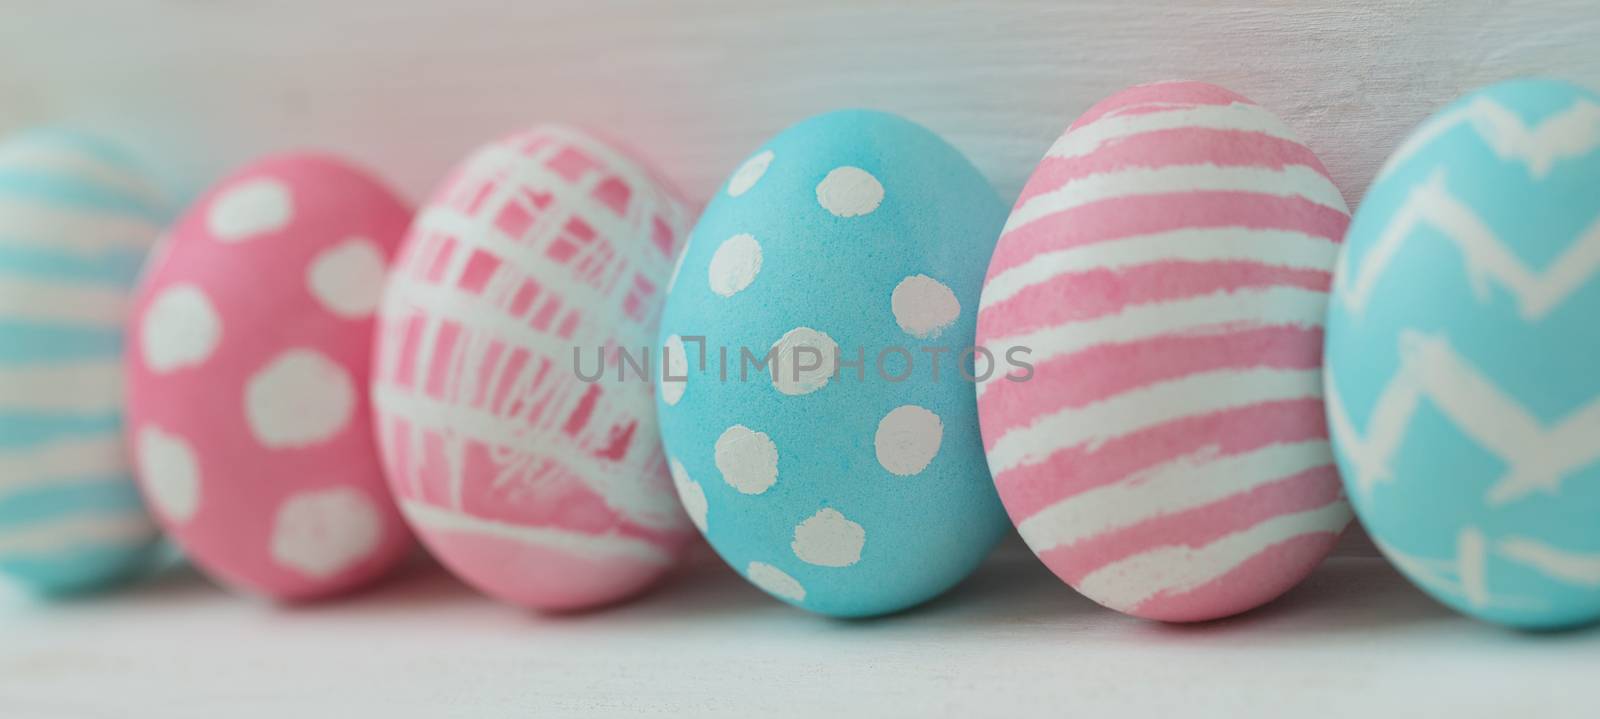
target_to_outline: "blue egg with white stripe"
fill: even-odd
[[[88,590],[135,573],[149,562],[159,535],[134,483],[123,438],[122,371],[125,311],[144,259],[160,232],[167,210],[157,191],[138,165],[116,147],[90,136],[63,130],[35,130],[0,143],[0,581],[10,580],[33,592],[52,595]]]
[[[1361,520],[1386,556],[1419,587],[1449,606],[1487,621],[1524,628],[1568,628],[1600,619],[1600,327],[1600,94],[1559,81],[1521,80],[1485,88],[1444,109],[1415,130],[1387,162],[1354,217],[1336,275],[1326,336],[1326,403],[1331,434],[1346,489]]]

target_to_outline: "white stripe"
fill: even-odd
[[[1312,166],[1290,165],[1280,169],[1253,167],[1220,167],[1208,164],[1145,168],[1131,168],[1086,176],[1070,181],[1058,188],[1029,198],[1008,219],[1002,234],[1008,233],[1033,222],[1064,211],[1101,201],[1126,197],[1204,191],[1232,191],[1257,193],[1281,197],[1297,197],[1347,214],[1348,210],[1337,188]]]
[[[1460,587],[1452,577],[1457,569],[1455,561],[1412,555],[1398,551],[1394,547],[1374,538],[1373,542],[1383,556],[1409,577],[1421,584],[1454,595],[1460,595]]]
[[[1395,374],[1379,396],[1368,416],[1367,434],[1364,438],[1354,425],[1331,373],[1325,375],[1325,401],[1330,433],[1334,440],[1340,443],[1347,463],[1345,476],[1359,493],[1368,494],[1377,484],[1390,481],[1394,478],[1388,463],[1403,442],[1412,416],[1422,396],[1422,389],[1410,374],[1402,371]]]
[[[1442,135],[1463,125],[1468,125],[1501,160],[1515,160],[1525,165],[1532,179],[1542,180],[1559,161],[1583,157],[1600,145],[1600,106],[1581,98],[1561,112],[1546,117],[1531,127],[1515,112],[1486,97],[1479,97],[1463,108],[1436,116],[1416,129],[1381,168],[1373,185],[1383,180]]]
[[[1471,115],[1467,108],[1436,115],[1415,128],[1387,159],[1373,180],[1372,185],[1378,184],[1407,162],[1418,152],[1430,145],[1439,137],[1468,121]]]
[[[1312,510],[1277,516],[1198,548],[1178,545],[1160,547],[1109,564],[1088,574],[1076,586],[1081,592],[1110,607],[1122,611],[1130,611],[1151,598],[1163,594],[1180,594],[1197,588],[1225,575],[1270,546],[1304,535],[1319,533],[1338,533],[1351,520],[1351,510],[1342,499]]]
[[[633,189],[629,204],[638,204],[642,193],[651,200],[647,209],[652,211],[637,220],[647,231],[645,238],[651,240],[648,244],[653,245],[653,224],[651,215],[659,213],[667,224],[677,232],[690,218],[686,217],[688,210],[674,195],[665,178],[654,175],[652,171],[624,153],[615,151],[612,147],[592,136],[562,125],[542,125],[536,130],[599,158],[604,169],[620,176]]]
[[[1270,445],[1245,453],[1219,457],[1215,446],[1133,475],[1115,484],[1100,487],[1063,499],[1022,521],[1018,526],[1019,534],[1036,553],[1071,544],[1107,532],[1166,515],[1200,507],[1333,463],[1330,446],[1325,440]]]
[[[649,239],[651,216],[660,197],[637,186],[626,217],[618,218],[593,197],[593,189],[610,175],[603,172],[591,172],[575,183],[568,183],[546,165],[550,154],[563,150],[563,144],[551,143],[530,158],[502,144],[481,151],[471,160],[473,172],[493,173],[501,178],[484,207],[499,207],[512,194],[534,187],[553,196],[549,209],[538,217],[531,238],[510,238],[493,227],[494,216],[485,210],[470,218],[441,206],[423,213],[423,230],[451,227],[458,236],[473,236],[475,245],[494,253],[504,264],[505,271],[496,275],[496,282],[521,284],[511,270],[537,278],[545,291],[559,296],[564,307],[618,308],[633,289],[628,271],[645,272],[664,280],[670,272],[673,258],[656,253],[652,261]],[[606,266],[607,275],[591,285],[575,276],[572,264],[553,272],[545,252],[572,217],[578,217],[606,239],[606,247],[615,257]],[[625,488],[637,484],[640,476],[619,477],[613,472],[585,474],[585,480],[604,475],[604,484],[590,484],[616,507],[634,507],[641,519],[653,525],[665,515],[642,505]],[[570,345],[590,347],[603,343],[618,326],[582,321]],[[447,453],[452,503],[459,505],[464,456],[455,448]],[[422,346],[428,357],[419,357],[416,366],[423,370],[439,360],[434,340],[443,323],[429,323]],[[547,414],[564,416],[582,399],[579,392],[557,393],[555,404],[544,407]],[[463,251],[453,254],[444,281],[455,287],[471,253]],[[456,362],[475,360],[464,348],[457,347],[447,359]],[[639,402],[647,414],[652,406],[648,385]],[[671,494],[643,493],[643,497],[664,496],[668,507],[678,508]],[[650,340],[648,328],[638,327],[639,345]],[[470,374],[451,377],[454,383],[472,383]],[[626,405],[611,404],[608,412],[626,411]],[[595,260],[602,248],[590,247],[586,252]],[[446,390],[453,397],[461,388],[451,387]],[[505,286],[506,291],[515,293],[515,286]]]
[[[447,287],[449,292],[465,292],[458,288],[461,271],[476,250],[483,250],[500,260],[504,269],[515,270],[523,278],[534,278],[541,287],[541,301],[552,294],[561,298],[564,307],[607,307],[611,301],[608,295],[577,276],[575,268],[570,265],[557,265],[543,254],[544,247],[519,245],[496,229],[489,229],[481,224],[490,217],[465,216],[447,207],[433,207],[425,210],[417,223],[423,232],[436,231],[459,237],[472,237],[470,244],[458,245],[450,257],[451,267],[438,284]],[[604,236],[615,244],[633,244],[626,235],[609,234]],[[574,213],[578,217],[587,221],[585,215]]]
[[[509,348],[526,350],[536,358],[543,357],[560,366],[570,366],[575,339],[565,339],[558,335],[556,321],[546,330],[536,329],[526,317],[509,314],[512,298],[528,276],[519,271],[502,266],[479,295],[473,295],[454,287],[418,280],[404,272],[392,277],[386,290],[386,315],[402,320],[414,313],[421,313],[427,323],[457,322],[464,331],[461,342],[469,335],[480,340],[491,338],[505,343]],[[633,338],[633,352],[649,344],[653,338]],[[542,293],[532,307],[536,308],[549,296]],[[581,346],[586,356],[599,347]],[[392,341],[389,345],[399,351],[401,343]]]
[[[126,169],[106,162],[87,152],[77,150],[69,145],[45,141],[10,143],[0,150],[0,169],[44,173],[78,179],[130,195],[148,205],[157,206],[162,201],[149,181]]]
[[[1600,554],[1586,554],[1567,551],[1530,538],[1509,537],[1498,542],[1498,553],[1533,568],[1550,577],[1567,583],[1592,587],[1600,587]]]
[[[541,213],[527,238],[509,238],[493,227],[494,215],[482,209],[474,216],[464,216],[448,208],[435,207],[424,212],[412,234],[422,236],[435,229],[451,230],[498,256],[506,270],[493,278],[497,288],[514,294],[522,276],[537,277],[547,293],[559,295],[565,307],[620,307],[633,288],[628,272],[642,272],[665,281],[675,258],[656,253],[652,260],[649,236],[656,213],[682,220],[687,211],[645,183],[635,186],[625,217],[619,219],[593,198],[594,187],[611,175],[603,171],[590,173],[570,184],[547,167],[547,160],[564,146],[555,141],[527,157],[503,143],[474,154],[467,173],[499,177],[483,207],[499,207],[510,195],[530,188],[549,193],[554,198],[547,212]],[[642,442],[624,463],[613,463],[606,470],[580,473],[584,481],[616,508],[651,526],[682,522],[682,512],[671,493],[636,491],[649,476],[637,469],[640,455],[649,455],[650,445]],[[605,238],[606,247],[585,249],[587,260],[602,259],[602,249],[615,255],[598,281],[587,283],[574,276],[570,265],[553,272],[545,254],[554,236],[576,215]],[[486,343],[455,347],[446,355],[438,355],[442,348],[433,341],[443,324],[435,320],[424,325],[421,350],[413,365],[421,372],[439,362],[451,362],[446,396],[457,398],[472,397],[479,381],[467,363],[479,362]],[[581,400],[581,393],[564,384],[556,388],[542,387],[537,390],[545,404],[541,425],[550,426],[552,418],[564,416]],[[461,441],[453,431],[445,450],[451,504],[459,505],[465,470]],[[604,342],[616,328],[603,323],[581,322],[569,346],[593,347]],[[591,427],[604,427],[614,416],[630,413],[628,403],[606,403],[591,420]],[[455,287],[466,264],[467,251],[451,256],[443,282]],[[511,426],[516,422],[476,411],[479,429],[492,432],[491,425]],[[636,400],[647,416],[653,407],[648,384],[641,381],[643,394]],[[379,360],[392,373],[402,347],[392,342],[391,356]],[[407,270],[423,268],[430,258],[418,255],[409,258]],[[532,374],[526,367],[516,381],[524,389]],[[639,345],[650,341],[649,328],[639,327]],[[508,448],[525,446],[525,438],[495,445]],[[538,436],[542,427],[525,427],[524,435]],[[407,397],[379,394],[404,406]],[[394,303],[388,302],[383,314],[393,316]],[[590,141],[584,140],[585,150],[596,150]],[[502,369],[509,362],[506,356],[498,360]],[[470,370],[463,374],[456,371],[465,365]]]
[[[596,485],[612,486],[624,483],[621,473],[637,471],[636,467],[624,463],[603,461],[569,442],[555,430],[546,435],[532,430],[525,416],[497,415],[477,406],[442,402],[421,394],[415,394],[401,387],[385,382],[372,387],[374,405],[381,413],[401,417],[418,429],[434,429],[462,439],[469,439],[489,446],[516,449],[537,447],[540,458],[562,464]],[[631,383],[648,388],[648,382]],[[557,365],[550,372],[564,371]]]
[[[140,217],[99,210],[65,208],[14,196],[0,195],[0,234],[0,246],[21,246],[59,251],[89,257],[110,250],[144,251],[154,244],[160,229],[151,222]]]
[[[1358,491],[1368,492],[1377,484],[1395,479],[1388,464],[1404,443],[1421,399],[1426,397],[1457,429],[1502,460],[1506,470],[1485,495],[1485,506],[1496,507],[1536,494],[1560,493],[1564,483],[1577,478],[1576,471],[1600,460],[1600,447],[1592,439],[1600,429],[1600,398],[1572,411],[1555,423],[1546,423],[1459,354],[1443,336],[1432,336],[1407,330],[1399,337],[1400,370],[1390,378],[1369,411],[1364,437],[1337,393],[1329,393],[1328,410],[1331,431],[1344,448],[1354,472],[1349,477]]]
[[[1056,450],[1088,443],[1092,448],[1113,439],[1183,419],[1268,402],[1317,398],[1321,396],[1321,371],[1257,368],[1223,370],[1196,374],[1131,390],[1087,406],[1066,408],[1023,427],[1010,430],[1001,436],[989,454],[990,466],[996,476],[1019,467],[1043,462]]]
[[[1272,113],[1256,105],[1235,103],[1228,105],[1176,105],[1165,111],[1134,114],[1109,114],[1061,136],[1045,155],[1052,158],[1068,158],[1088,155],[1108,142],[1147,133],[1175,129],[1200,129],[1257,132],[1279,139],[1299,143],[1293,131]],[[1118,108],[1125,111],[1133,108]]]
[[[1098,345],[1131,343],[1179,333],[1189,337],[1238,332],[1265,327],[1287,325],[1308,328],[1322,327],[1327,303],[1327,293],[1293,287],[1271,287],[1230,292],[1224,291],[1187,299],[1134,305],[1116,314],[1043,328],[1021,335],[985,340],[982,344],[997,356],[1002,356],[1010,348],[1028,348],[1026,359],[1036,365],[1056,357],[1068,356]],[[976,387],[980,398],[990,385],[1004,381],[1002,373],[994,372]]]
[[[673,561],[672,555],[650,543],[616,534],[595,535],[545,527],[521,526],[473,517],[451,510],[413,500],[402,500],[401,507],[409,521],[426,530],[478,534],[572,554],[588,559],[601,560],[616,557],[623,557],[658,564],[667,564]]]
[[[657,282],[664,283],[676,258],[657,252],[652,239],[653,219],[633,213],[620,217],[592,196],[592,190],[605,175],[597,175],[575,184],[558,175],[543,162],[532,160],[509,146],[493,146],[472,159],[481,166],[505,168],[508,173],[499,188],[513,193],[529,188],[552,196],[550,208],[565,212],[583,221],[611,243],[611,248],[627,267],[635,268]],[[514,238],[506,238],[494,226],[496,217],[488,213],[466,216],[450,208],[434,207],[424,211],[424,217],[436,223],[435,215],[444,215],[454,231],[474,234],[478,241],[493,239],[502,241],[488,243],[502,260],[518,260],[515,264],[531,270],[528,260],[536,260],[541,267],[549,268],[551,262],[540,253],[545,248],[517,244]],[[645,208],[639,197],[658,199],[654,183],[632,185],[630,204]],[[562,224],[549,227],[554,234],[562,231]],[[547,271],[537,275],[542,280],[554,274]],[[581,143],[585,152],[594,148],[591,143]],[[652,202],[649,208],[660,209],[660,204]],[[460,221],[469,221],[469,227],[461,227]],[[642,182],[639,175],[633,175],[635,181]]]
[[[5,303],[0,309],[0,320],[4,320],[117,328],[123,325],[128,310],[129,298],[125,289],[91,285],[68,284],[54,281],[43,282],[11,276],[0,275],[0,296]]]
[[[0,409],[8,412],[83,413],[105,413],[117,411],[122,405],[123,369],[119,360],[98,362],[21,367],[0,366]]]
[[[73,516],[41,525],[31,525],[25,528],[0,529],[0,556],[44,555],[87,546],[109,544],[123,545],[146,541],[154,541],[158,536],[158,530],[143,512],[132,511],[124,514],[111,516]]]
[[[1486,541],[1482,532],[1475,527],[1464,527],[1457,535],[1457,574],[1461,582],[1463,594],[1470,603],[1476,606],[1487,606],[1492,598],[1488,587],[1487,554]]]
[[[1408,554],[1374,538],[1374,543],[1385,558],[1413,581],[1440,593],[1455,597],[1466,598],[1462,582],[1458,579],[1460,562],[1455,559],[1439,559]],[[1478,599],[1486,601],[1485,606],[1524,611],[1539,611],[1548,608],[1548,601],[1539,597],[1490,594]]]
[[[524,190],[523,170],[547,182],[557,182],[542,167],[552,153],[560,151],[561,146],[552,142],[528,157],[501,142],[473,154],[466,172],[499,178],[489,197],[478,198],[479,208],[477,214],[466,216],[455,212],[454,207],[436,206],[423,212],[419,220],[426,236],[440,227],[455,225],[457,230],[446,232],[459,237],[476,237],[506,263],[525,255],[535,255],[546,251],[551,233],[559,232],[577,209],[552,202],[551,211],[540,215],[535,224],[533,238],[506,238],[493,227],[494,219],[487,208],[499,208],[514,200],[511,196]],[[423,329],[423,339],[414,362],[417,371],[425,373],[438,362],[449,362],[453,368],[466,358],[466,349],[458,344],[447,349],[437,341],[446,323],[429,321]],[[455,288],[473,252],[458,251],[444,257],[445,243],[434,243],[431,254],[416,257],[417,268],[425,270],[444,259],[446,266],[440,283]],[[445,449],[451,504],[461,505],[466,460],[459,441],[449,441]],[[507,252],[514,240],[532,240],[525,249],[512,256]],[[592,298],[585,298],[586,306],[609,306]],[[448,396],[459,396],[457,387],[447,389]],[[450,377],[450,385],[459,384],[460,377]],[[513,265],[527,273],[531,271],[527,266]],[[475,375],[469,372],[465,377],[470,381]]]
[[[1166,111],[1190,109],[1197,107],[1196,103],[1192,101],[1160,101],[1152,100],[1117,107],[1104,113],[1103,117],[1112,117],[1142,114],[1158,111]]]
[[[371,391],[375,406],[381,415],[402,417],[417,431],[429,429],[446,434],[450,448],[470,439],[512,453],[535,452],[540,460],[563,465],[588,489],[629,520],[651,528],[672,529],[686,526],[686,518],[664,475],[658,481],[652,474],[658,472],[659,448],[644,442],[635,442],[622,462],[599,459],[556,429],[571,410],[547,403],[542,418],[560,418],[543,420],[544,427],[533,426],[527,415],[497,415],[482,407],[442,402],[386,382],[374,386]],[[636,381],[624,387],[614,382],[606,385],[629,393],[625,397],[620,391],[609,395],[611,401],[597,408],[590,422],[610,421],[603,415],[608,412],[645,418],[653,406],[648,381]],[[504,465],[501,472],[513,474],[518,470]],[[465,469],[457,469],[457,479],[465,478]],[[564,372],[559,363],[549,371]]]
[[[1190,228],[1130,237],[1042,253],[1004,271],[984,283],[980,307],[986,308],[1004,301],[1031,287],[1064,274],[1103,270],[1121,270],[1162,261],[1246,261],[1275,266],[1331,272],[1340,249],[1336,242],[1299,232],[1238,227]]]
[[[130,468],[121,435],[110,434],[86,439],[68,439],[25,450],[0,450],[0,497],[9,491],[24,489],[46,480],[54,487],[66,480],[102,481],[109,475],[128,472]]]
[[[1507,242],[1469,205],[1454,197],[1442,172],[1437,172],[1411,189],[1404,203],[1392,216],[1369,251],[1353,267],[1347,254],[1339,278],[1346,304],[1354,313],[1361,313],[1371,292],[1385,275],[1393,259],[1410,240],[1416,227],[1427,223],[1457,248],[1466,266],[1466,275],[1480,303],[1493,300],[1486,280],[1495,279],[1517,300],[1523,319],[1535,322],[1562,305],[1571,295],[1583,289],[1600,268],[1600,219],[1593,223],[1556,258],[1543,269],[1529,268],[1514,249],[1515,241]]]

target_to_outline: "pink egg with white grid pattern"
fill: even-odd
[[[203,572],[236,589],[281,600],[306,600],[338,594],[370,583],[396,564],[414,546],[384,482],[372,432],[367,392],[374,315],[389,260],[412,215],[409,206],[370,175],[333,157],[303,154],[271,157],[251,164],[218,184],[183,215],[146,269],[130,318],[132,342],[126,358],[129,440],[141,489],[170,534]]]
[[[694,531],[677,498],[660,443],[648,370],[629,369],[619,349],[644,362],[691,213],[672,188],[628,154],[579,130],[545,125],[484,146],[458,167],[421,211],[402,248],[383,301],[372,388],[382,452],[401,511],[437,559],[476,589],[510,604],[544,610],[582,609],[617,601],[643,590],[670,569]]]
[[[977,342],[995,352],[1024,347],[1036,371],[1023,383],[999,376],[978,386],[978,407],[986,451],[995,484],[1023,539],[1059,577],[1102,605],[1139,617],[1193,622],[1236,614],[1271,600],[1301,581],[1326,555],[1351,517],[1334,464],[1323,414],[1321,364],[1324,312],[1337,251],[1349,218],[1344,201],[1319,159],[1271,112],[1225,89],[1204,83],[1172,82],[1132,87],[1091,108],[1049,149],[1017,201],[991,262],[981,297]]]

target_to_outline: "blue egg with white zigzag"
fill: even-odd
[[[90,589],[134,573],[148,563],[158,536],[132,478],[124,445],[121,372],[125,311],[144,258],[160,233],[166,207],[142,170],[119,149],[93,137],[62,130],[36,130],[0,142],[0,576],[39,594],[59,594]]]
[[[932,131],[899,116],[873,111],[839,111],[807,119],[777,135],[747,158],[712,198],[693,231],[669,287],[660,333],[665,361],[658,366],[657,406],[671,474],[686,511],[720,556],[755,586],[794,606],[825,615],[863,617],[898,611],[928,600],[964,579],[1011,527],[987,471],[971,377],[995,371],[972,352],[981,286],[1007,207],[968,159]]]
[[[1484,88],[1436,114],[1411,134],[1382,169],[1351,224],[1335,280],[1326,340],[1328,418],[1340,469],[1356,512],[1386,556],[1417,585],[1448,606],[1484,620],[1522,628],[1562,628],[1600,620],[1600,261],[1600,94],[1558,81],[1520,80]]]

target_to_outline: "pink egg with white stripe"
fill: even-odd
[[[337,594],[372,582],[406,556],[414,544],[388,493],[376,451],[366,394],[374,318],[388,262],[412,215],[409,206],[370,174],[329,156],[298,154],[272,157],[251,164],[221,182],[184,214],[147,266],[130,318],[131,345],[126,360],[129,440],[140,487],[159,519],[191,560],[213,578],[241,590],[278,599],[305,600]]]
[[[977,342],[997,354],[1019,347],[1036,369],[1024,382],[997,375],[978,385],[979,413],[987,456],[999,493],[1026,543],[1060,578],[1097,602],[1130,615],[1166,621],[1202,621],[1236,614],[1270,601],[1298,583],[1324,558],[1351,517],[1333,462],[1323,415],[1321,365],[1324,312],[1339,243],[1349,220],[1346,204],[1320,161],[1275,115],[1233,92],[1205,83],[1171,82],[1132,87],[1092,107],[1053,145],[1023,190],[993,256],[981,298]]]
[[[546,125],[489,144],[472,155],[442,184],[409,231],[384,299],[372,387],[382,453],[403,512],[433,554],[465,582],[504,602],[544,610],[580,609],[613,602],[643,590],[670,569],[694,530],[678,501],[657,431],[652,381],[625,363],[646,361],[676,257],[692,215],[671,186],[622,150],[577,130]]]

